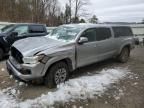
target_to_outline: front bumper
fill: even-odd
[[[19,65],[21,64],[17,64],[11,59],[9,59],[9,61],[8,59],[6,63],[7,69],[10,75],[12,75],[17,79],[23,81],[27,81],[25,82],[30,81],[36,79],[42,78],[43,77],[41,73],[42,73],[44,66],[45,65],[40,63],[36,64],[31,64],[33,65],[29,64],[25,64]],[[20,71],[22,70],[25,69],[26,71],[26,69],[30,71],[30,73],[28,74],[24,74]]]

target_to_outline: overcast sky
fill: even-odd
[[[98,17],[101,22],[111,21],[116,22],[138,22],[142,21],[142,20],[144,17],[144,0],[89,0],[90,2],[88,6],[87,7],[88,12],[92,15],[94,14]],[[62,1],[64,0],[62,0],[60,0]],[[65,0],[66,1],[68,0]]]

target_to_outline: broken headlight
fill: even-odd
[[[38,55],[31,57],[25,57],[23,58],[23,62],[27,64],[35,64],[39,62],[44,63],[46,63],[48,61],[49,57],[43,54],[39,55]]]

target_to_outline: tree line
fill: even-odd
[[[86,21],[82,18],[81,12],[83,8],[84,7],[88,5],[88,1],[86,0],[68,0],[68,1],[65,5],[65,7],[62,11],[62,7],[58,0],[0,0],[0,13],[1,13],[0,17],[0,21],[18,22],[22,22],[39,23],[43,23],[48,25],[49,26],[57,26],[62,24],[73,23],[83,23]],[[98,18],[97,20],[96,16],[92,16],[94,17],[89,20],[92,22],[97,22]]]

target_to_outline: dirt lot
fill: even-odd
[[[132,51],[130,61],[129,59],[128,63],[123,64],[119,63],[114,60],[111,59],[85,67],[74,72],[71,76],[71,78],[73,78],[84,75],[88,74],[101,70],[105,68],[113,68],[118,67],[127,68],[131,71],[131,75],[130,75],[124,79],[117,83],[113,84],[112,85],[103,95],[98,96],[94,99],[81,100],[77,100],[77,102],[72,102],[66,103],[63,105],[62,105],[59,104],[54,106],[60,108],[66,107],[69,108],[73,107],[74,108],[78,107],[79,108],[126,108],[144,108],[144,48],[139,48],[141,47],[137,48]],[[34,85],[22,86],[18,86],[17,81],[13,80],[15,79],[10,79],[10,78],[6,71],[5,65],[5,61],[2,61],[0,64],[0,89],[9,88],[7,87],[12,87],[20,91],[20,94],[18,98],[20,98],[23,100],[28,99],[32,99],[41,96],[41,94],[47,93],[50,90],[43,85]]]

